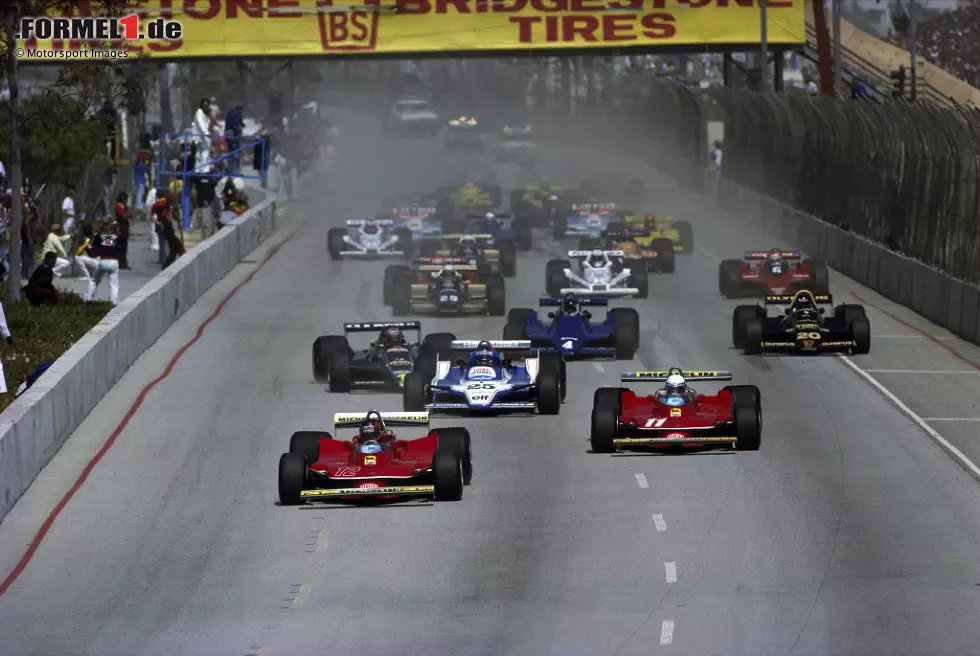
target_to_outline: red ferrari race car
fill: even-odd
[[[651,448],[732,448],[742,451],[754,451],[760,449],[762,421],[761,412],[761,397],[758,387],[751,385],[726,386],[715,395],[701,394],[687,386],[687,379],[703,381],[732,381],[732,372],[716,371],[683,371],[676,367],[666,371],[624,373],[620,379],[625,382],[663,382],[666,386],[652,395],[640,396],[630,389],[618,388],[600,388],[595,393],[591,424],[591,444],[593,453],[612,453],[618,450],[643,450]]]
[[[725,260],[720,263],[719,272],[719,287],[721,294],[728,298],[736,298],[747,296],[791,295],[801,290],[805,289],[819,295],[829,294],[829,280],[828,269],[823,261],[812,259],[803,260],[800,252],[774,249],[770,251],[755,251],[745,252],[743,260]]]
[[[367,413],[339,413],[334,416],[334,428],[358,428],[358,434],[350,441],[335,440],[330,433],[323,431],[300,431],[291,435],[289,452],[282,455],[279,464],[279,494],[282,505],[298,505],[309,501],[332,502],[364,500],[402,500],[433,498],[439,501],[459,501],[462,497],[464,485],[471,484],[472,470],[469,432],[463,428],[442,428],[429,430],[429,413],[380,412],[372,410]],[[397,426],[424,426],[428,433],[414,440],[398,439],[390,429]]]

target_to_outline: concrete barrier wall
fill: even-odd
[[[52,459],[67,439],[138,357],[156,341],[182,314],[276,229],[276,200],[269,196],[209,239],[199,244],[124,300],[54,363],[35,384],[0,415],[0,520],[4,517],[46,464]]]

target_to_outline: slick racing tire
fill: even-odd
[[[330,373],[330,362],[334,354],[342,351],[349,352],[349,344],[345,336],[321,336],[316,339],[313,345],[312,354],[312,362],[314,378],[318,383],[327,383]]]
[[[732,333],[733,346],[738,349],[744,348],[745,342],[745,327],[748,321],[755,319],[764,319],[766,315],[764,309],[756,305],[741,305],[736,307],[733,314]]]
[[[429,347],[439,356],[449,360],[451,352],[451,344],[458,338],[452,333],[442,332],[432,333],[425,336],[422,343],[424,347]]]
[[[506,312],[506,296],[504,279],[500,276],[491,276],[486,281],[487,311],[490,316],[504,316]]]
[[[351,391],[352,383],[351,358],[349,351],[341,351],[336,353],[331,357],[329,368],[330,373],[329,386],[330,392],[335,393],[347,393]]]
[[[869,320],[865,317],[854,318],[850,325],[851,333],[851,338],[857,343],[852,349],[852,353],[858,355],[869,354],[871,346],[871,330]]]
[[[504,328],[503,335],[503,340],[522,340],[526,339],[528,322],[532,310],[521,308],[512,308],[507,315],[507,321]]]
[[[556,215],[552,220],[552,235],[554,239],[563,239],[566,235],[568,224],[567,216],[562,214],[560,215]]]
[[[610,311],[614,318],[614,324],[615,356],[617,360],[631,360],[638,349],[639,343],[639,313],[633,308],[616,308]]]
[[[512,277],[516,276],[517,270],[517,246],[514,241],[505,240],[498,243],[497,247],[499,254],[499,259],[500,273],[505,277]]]
[[[561,289],[567,284],[567,278],[564,272],[565,268],[570,268],[570,264],[568,260],[549,260],[546,265],[546,292],[549,296],[558,297],[561,295]]]
[[[830,293],[829,280],[829,272],[827,266],[822,260],[810,259],[805,259],[802,264],[810,266],[810,290],[813,294],[820,295],[825,295]]]
[[[344,237],[348,235],[346,228],[341,228],[331,228],[328,232],[327,240],[328,244],[328,251],[330,259],[334,261],[339,261],[344,259],[340,253],[345,249]]]
[[[764,319],[755,318],[746,321],[744,334],[743,351],[744,355],[760,355],[762,352],[762,345],[764,334]]]
[[[443,244],[439,240],[431,239],[426,239],[421,242],[419,247],[420,257],[425,258],[433,257],[437,255]]]
[[[385,306],[392,306],[396,288],[399,280],[404,280],[410,278],[412,274],[412,270],[408,267],[404,265],[394,264],[396,265],[388,265],[385,269],[383,283],[383,302]]]
[[[278,483],[280,503],[285,506],[298,505],[302,504],[301,493],[307,487],[308,475],[308,465],[306,457],[300,453],[286,453],[281,456],[279,463]]]
[[[437,438],[437,449],[441,451],[452,451],[461,454],[464,485],[470,485],[472,480],[472,473],[471,438],[467,429],[459,427],[439,428],[433,431]]]
[[[649,292],[649,285],[648,274],[644,262],[629,262],[628,267],[631,272],[627,283],[639,290],[635,298],[644,299],[648,298]]]
[[[462,454],[457,451],[437,449],[433,456],[432,466],[434,482],[434,493],[436,501],[458,501],[462,499],[464,485],[463,462]]]
[[[692,254],[694,249],[694,244],[693,227],[689,222],[683,221],[685,222],[677,222],[673,224],[678,234],[678,242],[682,249],[682,254]]]
[[[516,240],[518,249],[525,252],[532,250],[532,227],[530,221],[526,219],[515,219],[512,222],[512,228],[516,235]]]
[[[728,386],[732,394],[732,414],[736,437],[735,449],[739,451],[758,451],[761,444],[762,420],[761,397],[758,387],[751,385]]]
[[[719,266],[719,292],[727,298],[732,299],[740,297],[742,260],[723,260]]]
[[[552,415],[559,414],[562,400],[562,382],[561,378],[562,368],[561,356],[554,353],[542,353],[539,360],[539,370],[536,381],[538,412],[543,415]]]
[[[411,298],[411,280],[399,280],[393,287],[394,290],[392,300],[392,314],[395,316],[405,316],[410,314],[412,309]]]
[[[319,461],[320,453],[320,443],[321,435],[331,440],[332,438],[329,433],[322,433],[314,431],[297,431],[291,436],[289,444],[289,453],[299,453],[304,455],[308,464],[311,465]]]
[[[414,251],[414,245],[412,232],[407,228],[396,228],[393,232],[394,235],[398,240],[395,245],[395,249],[403,252],[403,257],[407,259],[411,259]]]
[[[839,326],[846,329],[850,327],[855,320],[862,318],[866,318],[866,312],[863,306],[854,304],[842,304],[835,307],[834,318]]]
[[[675,255],[673,242],[669,239],[659,238],[651,241],[651,247],[656,251],[657,255],[656,260],[658,264],[658,271],[665,273],[675,273]]]
[[[595,391],[591,420],[590,443],[592,452],[600,454],[612,453],[616,451],[614,441],[618,435],[618,424],[621,408],[621,400],[622,388],[601,388]]]
[[[403,410],[406,412],[417,412],[424,411],[427,399],[427,389],[428,383],[431,378],[426,378],[424,373],[416,371],[408,374],[404,377],[403,398]]]

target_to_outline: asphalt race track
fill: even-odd
[[[334,411],[402,409],[400,397],[370,394],[332,395],[311,380],[310,347],[315,336],[340,331],[342,322],[389,318],[381,302],[382,263],[328,262],[326,229],[353,215],[373,214],[388,192],[432,189],[465,169],[475,179],[493,169],[505,188],[519,182],[519,170],[478,156],[447,155],[429,141],[381,141],[376,118],[339,111],[342,161],[292,219],[296,232],[234,297],[137,411],[122,435],[61,514],[22,573],[0,598],[0,652],[8,656],[212,656],[299,654],[378,656],[565,656],[861,654],[867,655],[980,654],[980,485],[894,404],[839,357],[745,357],[730,347],[731,303],[717,296],[717,258],[775,245],[640,163],[564,147],[546,150],[543,167],[555,181],[593,171],[645,175],[659,200],[652,209],[692,219],[700,248],[679,260],[677,274],[652,277],[649,300],[629,302],[641,312],[642,344],[639,361],[570,364],[569,395],[559,417],[437,419],[433,425],[464,424],[474,436],[474,482],[460,503],[399,505],[376,508],[278,506],[276,466],[293,430],[328,427]],[[764,409],[763,446],[758,453],[604,456],[588,453],[588,423],[595,387],[616,384],[621,370],[672,366],[734,370],[735,382],[760,385]],[[273,247],[265,246],[186,314],[134,367],[92,414],[0,526],[0,574],[11,572],[45,518],[126,413],[136,396]],[[977,369],[948,352],[949,347],[976,363],[977,351],[854,284],[835,275],[831,289],[840,301],[853,292],[937,337],[932,339],[871,307],[873,354],[849,359],[869,371],[956,370],[975,374],[871,373],[922,417],[976,418]],[[543,237],[535,251],[520,258],[518,277],[507,282],[508,307],[534,307],[543,289],[545,260],[560,246]],[[461,338],[501,338],[503,319],[422,320],[425,331],[449,330]],[[932,424],[969,456],[978,455],[977,421]]]

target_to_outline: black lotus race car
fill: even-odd
[[[417,321],[401,322],[369,322],[344,324],[344,335],[319,336],[314,342],[312,352],[313,373],[317,382],[329,382],[329,391],[343,393],[358,388],[376,389],[383,392],[401,388],[406,375],[414,371],[422,371],[430,376],[435,376],[434,365],[438,353],[447,351],[455,336],[448,333],[435,333],[428,335],[420,342],[409,342],[401,336],[401,331],[416,331],[421,335],[421,323]],[[353,350],[349,344],[348,335],[352,333],[365,333],[380,331],[377,341],[371,343],[367,349]]]
[[[746,355],[756,355],[768,351],[811,353],[828,352],[849,352],[855,354],[869,354],[871,337],[870,324],[863,307],[859,305],[842,304],[835,307],[833,317],[825,317],[825,308],[818,308],[818,304],[832,305],[832,297],[828,295],[815,295],[805,289],[792,296],[765,296],[765,305],[787,305],[783,316],[769,317],[766,307],[755,305],[737,306],[733,316],[733,342],[736,348],[741,348]]]

